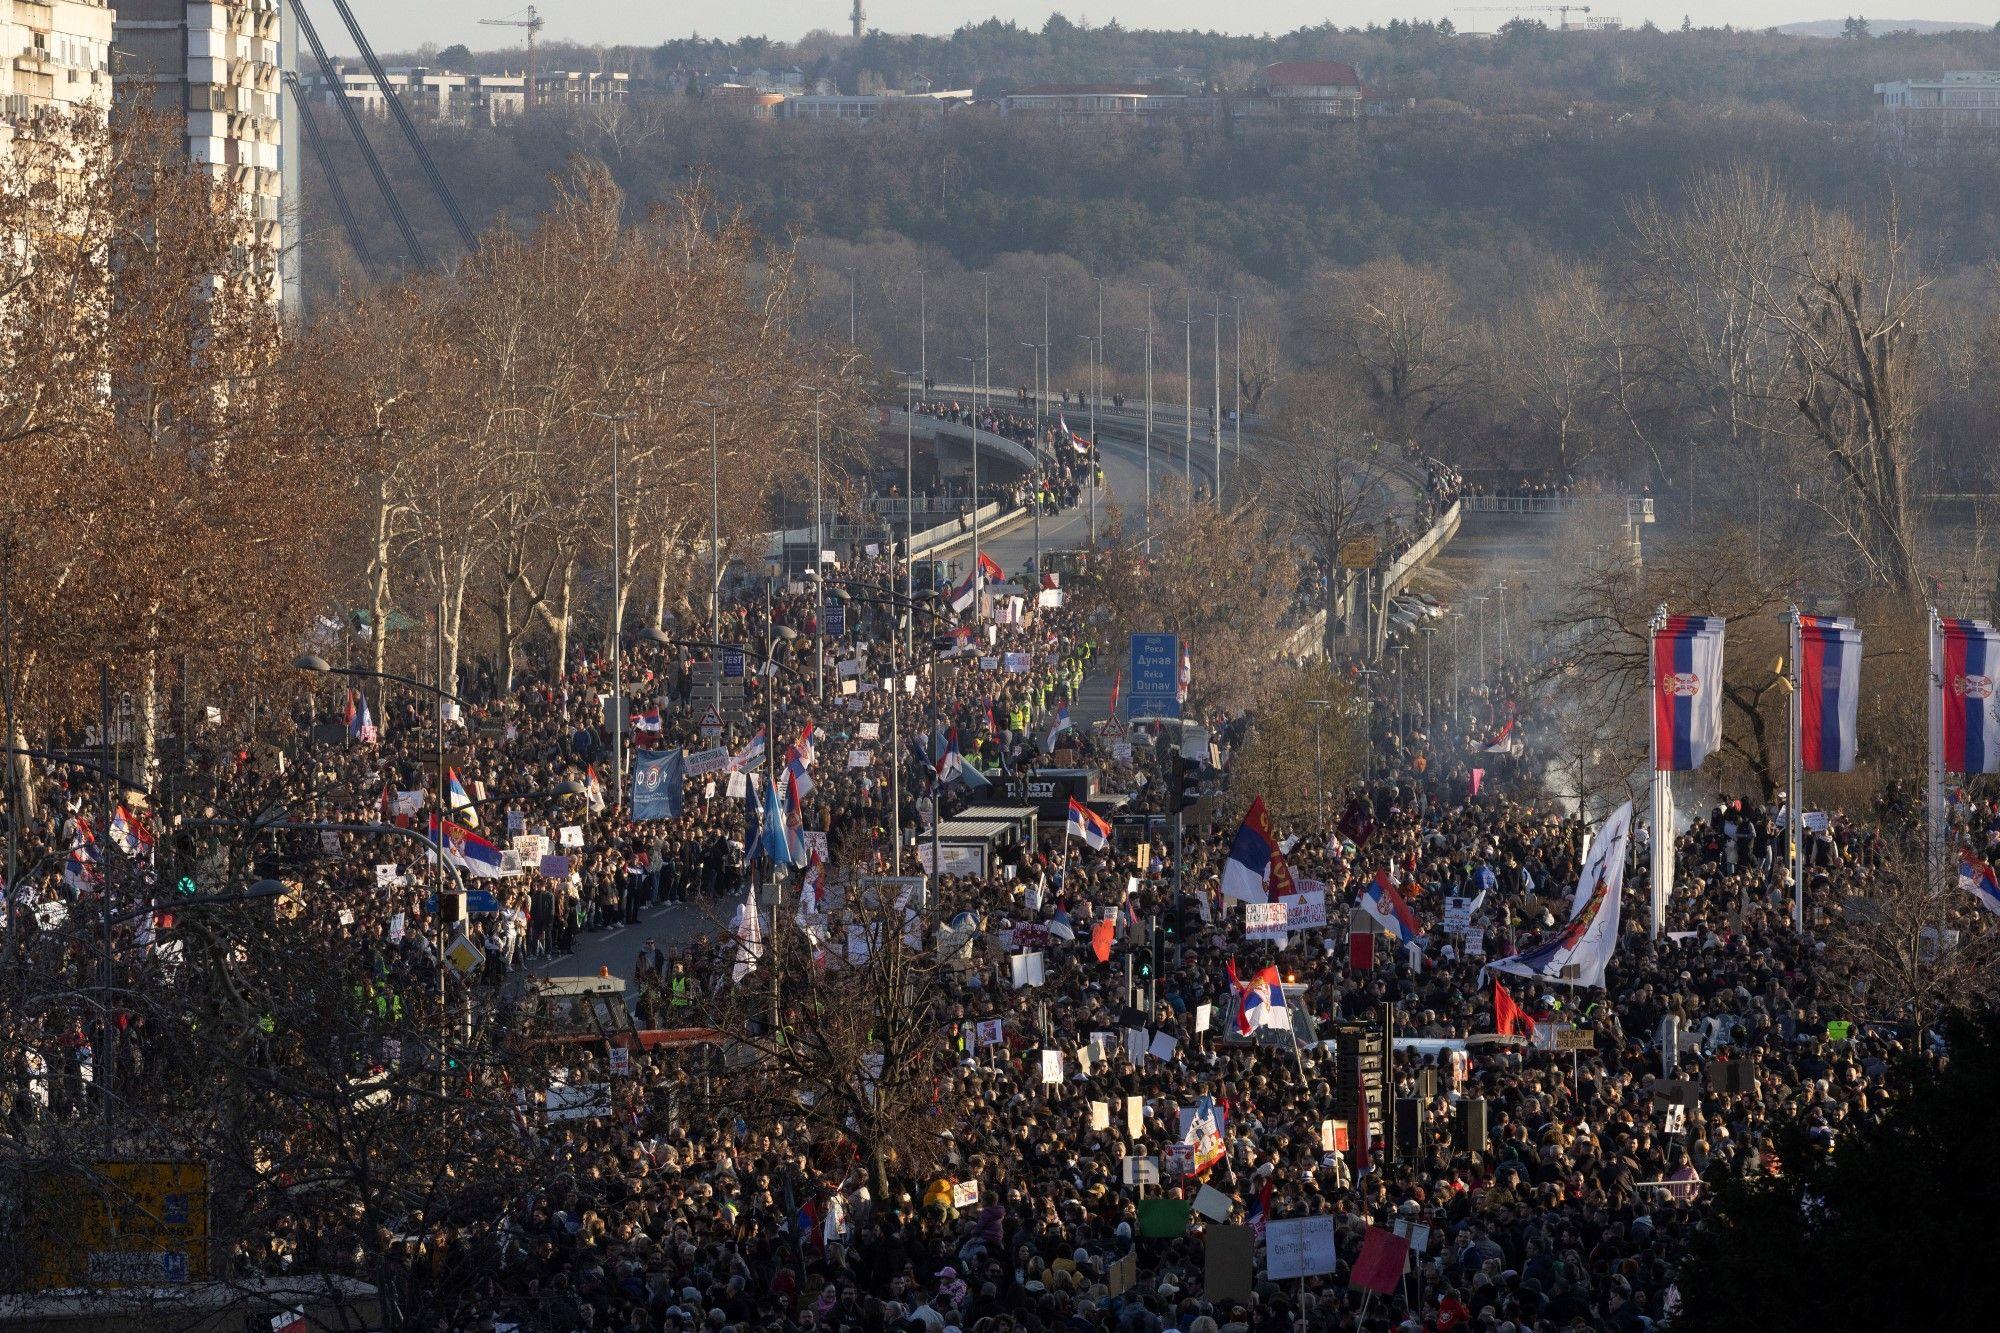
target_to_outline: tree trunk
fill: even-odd
[[[388,669],[388,617],[390,613],[390,598],[392,515],[388,475],[385,471],[376,478],[374,549],[370,566],[371,668],[376,674],[373,680],[374,705],[373,712],[377,719],[385,720],[385,682],[380,674]]]

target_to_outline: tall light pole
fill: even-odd
[[[1242,388],[1243,384],[1242,361],[1242,298],[1238,294],[1234,299],[1234,411],[1233,434],[1234,454],[1240,468],[1242,421]]]
[[[816,584],[819,585],[817,619],[818,630],[815,634],[816,678],[816,695],[819,700],[824,701],[824,632],[825,600],[822,576],[824,572],[823,471],[823,442],[821,400],[824,390],[816,386],[799,385],[812,393],[815,457],[812,567]]]
[[[1219,337],[1220,297],[1218,292],[1215,296],[1212,319],[1213,359],[1211,431],[1214,457],[1215,504],[1218,509],[1223,508],[1223,483],[1220,402],[1220,341]]]
[[[1088,344],[1090,351],[1089,376],[1091,396],[1088,412],[1088,427],[1090,438],[1090,454],[1086,456],[1086,464],[1089,471],[1089,541],[1094,546],[1097,540],[1096,435],[1096,387],[1101,339],[1099,335],[1077,335],[1079,340]]]
[[[920,268],[917,272],[919,279],[920,317],[920,352],[919,381],[922,392],[928,393],[927,328],[927,292],[926,271]]]
[[[1044,394],[1045,400],[1052,387],[1049,382],[1052,378],[1052,342],[1050,332],[1050,277],[1045,273],[1043,280],[1043,332],[1042,345],[1044,349],[1045,366],[1044,373]]]
[[[622,678],[622,625],[623,605],[622,564],[621,459],[624,424],[634,418],[632,413],[605,414],[592,411],[588,415],[613,424],[612,441],[611,530],[613,716],[612,739],[613,748],[614,808],[623,808],[625,707]],[[443,603],[441,598],[439,636],[442,642]],[[440,690],[443,683],[442,656],[440,652]],[[442,730],[440,726],[440,766],[442,770]],[[446,805],[440,800],[441,819]],[[443,792],[443,779],[441,770],[439,789]]]
[[[1191,314],[1191,292],[1184,291],[1184,314],[1180,322],[1184,331],[1184,481],[1192,497],[1192,354],[1191,334],[1193,322]]]
[[[976,617],[979,608],[978,591],[980,584],[977,572],[980,564],[981,542],[979,479],[979,427],[980,411],[979,390],[980,378],[979,369],[980,357],[963,356],[958,359],[968,363],[968,373],[972,384],[973,407],[971,427],[971,503],[973,546],[974,609]]]
[[[1043,432],[1042,387],[1045,359],[1041,345],[1023,341],[1020,345],[1031,349],[1034,357],[1035,409],[1035,436],[1031,452],[1035,460],[1037,474],[1033,500],[1034,522],[1034,566],[1038,580],[1042,572],[1041,549],[1042,494],[1045,478],[1045,467],[1042,445]]]
[[[1153,386],[1153,356],[1154,332],[1153,289],[1149,284],[1146,288],[1147,304],[1147,318],[1144,332],[1145,342],[1145,400],[1143,437],[1145,513],[1144,526],[1148,552],[1150,556],[1151,476],[1151,447],[1154,419]]]
[[[1097,540],[1097,524],[1099,456],[1096,422],[1096,409],[1101,390],[1100,382],[1103,341],[1103,279],[1099,276],[1096,280],[1096,330],[1091,371],[1091,401],[1090,416],[1091,452],[1087,460],[1091,488],[1090,497],[1090,542],[1094,548]]]
[[[697,400],[697,405],[709,407],[711,416],[711,519],[710,552],[711,575],[708,599],[710,638],[720,640],[719,609],[720,565],[719,548],[719,402]],[[719,659],[715,663],[712,703],[719,718],[721,711],[721,667]]]
[[[1149,314],[1149,324],[1145,326],[1131,326],[1127,330],[1144,339],[1145,394],[1143,443],[1145,480],[1145,525],[1149,538],[1151,489],[1150,480],[1150,448],[1152,415],[1151,394],[1152,386],[1151,363],[1150,288],[1148,292]]]
[[[857,337],[857,321],[856,317],[857,303],[856,271],[850,268],[848,272],[850,292],[849,309],[849,346],[855,346]]]
[[[914,512],[914,406],[916,387],[911,381],[910,372],[905,371],[906,391],[906,478],[903,559],[905,570],[905,596],[913,596],[913,576],[915,555],[913,549]],[[906,626],[906,651],[909,647],[909,632]]]

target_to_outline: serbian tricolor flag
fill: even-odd
[[[1236,1000],[1236,1027],[1240,1036],[1250,1036],[1262,1027],[1289,1029],[1291,1025],[1280,975],[1275,965],[1267,965],[1247,983],[1239,982],[1233,959],[1228,965],[1228,974]]]
[[[1850,772],[1855,763],[1862,637],[1851,619],[1800,615],[1796,627],[1797,686],[1799,694],[1799,759],[1803,772]]]
[[[1484,753],[1499,754],[1510,754],[1512,747],[1512,736],[1517,720],[1510,718],[1486,743],[1482,748]]]
[[[1268,901],[1265,880],[1277,851],[1276,842],[1270,832],[1263,798],[1259,797],[1253,801],[1236,834],[1220,879],[1220,891],[1225,896],[1247,902],[1263,903]]]
[[[1977,774],[2000,772],[2000,632],[1987,622],[1944,618],[1937,623],[1934,658],[1941,666],[1935,686],[1939,691],[1940,741],[1943,770],[1950,773]]]
[[[1112,832],[1110,823],[1072,797],[1068,799],[1066,832],[1068,836],[1081,838],[1091,850],[1101,850],[1108,845]]]
[[[1724,621],[1721,617],[1671,616],[1655,631],[1652,643],[1652,677],[1655,711],[1655,764],[1658,771],[1685,771],[1698,768],[1720,742]]]
[[[1107,715],[1111,719],[1117,719],[1119,715],[1118,708],[1120,693],[1122,685],[1122,668],[1115,674]]]
[[[1533,1018],[1517,1004],[1496,977],[1493,983],[1493,1001],[1496,1034],[1503,1036],[1519,1035],[1530,1039],[1534,1036],[1536,1026]]]
[[[1959,876],[1960,887],[1973,894],[1989,910],[2000,915],[2000,878],[1991,864],[1974,856],[1970,850],[1961,853]]]
[[[476,808],[472,800],[468,795],[455,769],[448,769],[448,782],[447,786],[449,803],[454,812],[464,810],[464,824],[470,828],[477,828],[479,823]]]
[[[1402,945],[1421,944],[1424,933],[1411,909],[1391,883],[1387,871],[1377,871],[1368,889],[1361,895],[1358,904],[1361,910],[1377,921]]]
[[[1272,1195],[1272,1183],[1267,1177],[1246,1210],[1246,1223],[1257,1241],[1265,1238],[1270,1214]]]
[[[478,878],[504,878],[503,860],[500,851],[478,834],[446,819],[443,823],[443,850],[446,862]],[[433,847],[439,846],[439,818],[434,812],[429,819],[429,839]]]

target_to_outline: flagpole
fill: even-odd
[[[1651,860],[1651,900],[1649,918],[1649,938],[1657,939],[1663,930],[1666,902],[1671,889],[1674,868],[1672,823],[1673,819],[1671,773],[1661,768],[1659,749],[1659,683],[1657,669],[1657,638],[1667,620],[1666,605],[1660,604],[1649,624],[1647,663],[1649,757],[1652,769],[1652,816],[1654,832]]]
[[[1788,728],[1788,829],[1793,882],[1792,923],[1795,934],[1804,935],[1804,861],[1802,845],[1803,815],[1801,804],[1802,769],[1801,750],[1803,702],[1799,687],[1802,681],[1802,626],[1798,608],[1795,604],[1788,607],[1787,615],[1790,640]]]
[[[1928,824],[1928,872],[1934,885],[1943,865],[1944,825],[1942,715],[1944,678],[1942,658],[1941,624],[1935,605],[1927,608],[1929,641],[1927,804]]]

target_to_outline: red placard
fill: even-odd
[[[1387,1296],[1399,1287],[1406,1264],[1409,1247],[1407,1238],[1398,1236],[1387,1230],[1371,1226],[1367,1231],[1362,1251],[1352,1271],[1349,1285]]]

